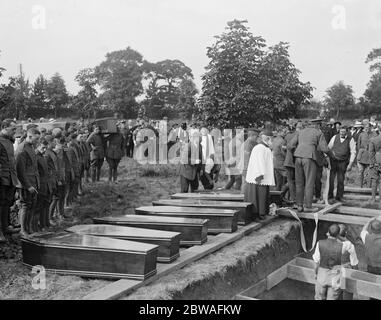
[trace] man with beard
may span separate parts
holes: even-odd
[[[16,169],[13,144],[15,140],[14,136],[16,132],[16,123],[10,119],[6,119],[1,123],[0,142],[0,243],[7,241],[2,233],[14,233],[19,231],[11,226],[9,222],[10,218],[10,208],[14,201],[15,191],[17,183]]]

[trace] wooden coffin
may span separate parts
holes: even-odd
[[[103,133],[116,133],[117,131],[117,122],[120,120],[113,118],[103,118],[99,119],[95,119],[94,124],[99,125],[101,128]]]
[[[143,280],[155,274],[158,246],[150,244],[122,240],[88,235],[83,235],[67,232],[58,234],[48,234],[43,236],[26,239],[22,238],[22,245],[23,263],[30,267],[38,265],[43,266],[46,270],[62,274],[101,278],[122,278]]]
[[[111,217],[93,218],[94,223],[99,224],[108,224],[133,227],[179,232],[181,233],[180,244],[185,246],[194,245],[200,245],[206,242],[207,240],[208,220],[202,219],[179,218],[171,217],[152,216],[132,215],[125,215],[123,216]]]
[[[215,234],[224,232],[229,233],[235,232],[237,229],[238,213],[240,212],[237,210],[218,209],[204,208],[184,207],[170,206],[146,206],[144,207],[140,207],[135,209],[135,213],[141,215],[151,215],[166,216],[187,218],[191,218],[208,219],[208,234]]]
[[[234,210],[238,210],[238,225],[246,225],[252,222],[253,217],[252,210],[253,212],[253,207],[252,203],[244,202],[208,200],[186,199],[170,199],[166,200],[158,200],[153,202],[153,206],[174,206],[187,207],[204,208],[225,209]]]
[[[203,200],[224,201],[233,201],[244,202],[244,195],[238,191],[226,190],[220,190],[218,191],[205,191],[193,193],[178,193],[171,195],[171,199],[198,199]],[[281,191],[270,191],[270,203],[275,203],[281,205],[282,202]]]
[[[181,233],[149,229],[136,228],[123,226],[103,225],[77,225],[66,229],[66,231],[75,233],[114,238],[124,240],[134,241],[158,245],[157,262],[171,263],[179,257],[179,250]]]

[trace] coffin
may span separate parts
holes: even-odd
[[[179,257],[179,250],[181,234],[177,232],[163,231],[159,230],[136,228],[123,226],[103,225],[77,225],[66,229],[66,231],[78,234],[84,234],[96,236],[108,237],[117,239],[134,241],[158,245],[157,262],[171,263]]]
[[[103,118],[99,119],[95,119],[94,124],[99,125],[101,128],[103,133],[116,133],[117,131],[117,122],[120,120],[113,118]]]
[[[143,280],[155,274],[158,246],[149,244],[88,235],[83,235],[67,232],[56,234],[49,234],[38,237],[27,239],[22,238],[22,245],[23,263],[30,267],[38,265],[44,266],[45,270],[68,275],[74,275],[98,278],[122,278]]]
[[[244,195],[240,191],[234,190],[219,190],[217,191],[204,191],[193,193],[178,193],[171,195],[171,199],[198,199],[203,200],[224,201],[233,201],[244,202]],[[275,203],[280,206],[282,202],[281,191],[270,191],[270,203]]]
[[[152,216],[132,215],[125,215],[123,216],[111,217],[93,218],[95,224],[107,224],[123,226],[170,231],[175,232],[181,232],[180,244],[185,246],[194,245],[200,245],[206,242],[207,240],[208,220],[202,219],[179,218],[171,217]]]
[[[176,217],[191,218],[208,219],[208,234],[215,234],[224,232],[227,233],[235,232],[237,229],[238,213],[240,212],[237,210],[218,209],[204,208],[184,207],[170,206],[146,206],[144,207],[140,207],[135,209],[135,213],[139,215],[150,215],[167,216]]]
[[[244,202],[225,201],[209,200],[185,199],[169,199],[167,200],[158,200],[153,202],[153,206],[174,206],[187,207],[204,208],[225,209],[234,210],[238,210],[238,225],[247,225],[252,221],[253,217],[252,210],[253,212],[253,207],[252,203]]]

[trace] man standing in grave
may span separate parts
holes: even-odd
[[[244,193],[244,201],[253,203],[253,218],[257,218],[260,220],[264,220],[269,212],[269,208],[270,186],[275,186],[274,171],[273,158],[271,149],[273,132],[267,127],[260,135],[262,141],[253,148],[250,156],[246,178],[246,183]]]

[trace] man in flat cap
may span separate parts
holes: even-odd
[[[316,176],[317,162],[316,164],[318,148],[326,154],[329,152],[326,140],[323,134],[320,130],[320,125],[321,119],[310,120],[307,127],[298,132],[292,140],[288,143],[287,148],[292,151],[294,150],[295,164],[296,195],[297,199],[298,212],[316,212],[318,208],[312,208],[312,201]]]
[[[381,222],[379,216],[369,220],[364,226],[361,232],[360,236],[365,246],[365,254],[367,261],[367,271],[374,274],[381,275]]]

